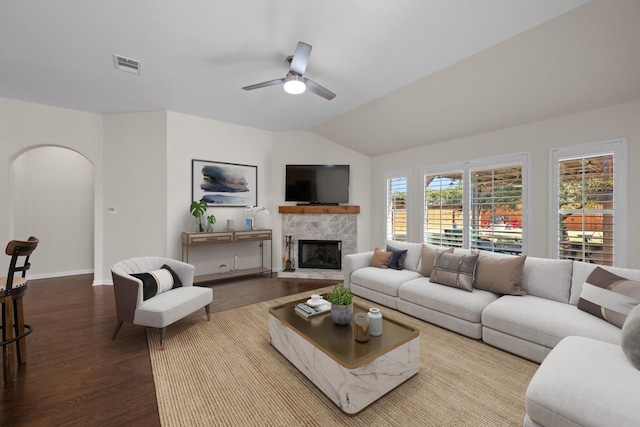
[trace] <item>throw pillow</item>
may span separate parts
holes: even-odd
[[[174,282],[174,284],[172,288],[182,287],[183,285],[179,277],[175,272],[169,265],[165,264],[160,268],[168,270],[171,274],[173,278]]]
[[[438,250],[436,253],[435,261],[429,281],[436,283],[458,288],[471,292],[473,291],[474,279],[478,256],[477,254],[470,255],[451,253]]]
[[[408,250],[400,250],[396,249],[391,246],[387,245],[386,251],[393,253],[388,263],[388,267],[396,270],[402,270],[404,267],[404,262],[407,255]]]
[[[433,267],[435,262],[436,252],[439,249],[432,248],[423,243],[422,247],[421,264],[421,269],[420,273],[426,277],[431,277]],[[454,253],[454,248],[449,248],[441,250],[444,252],[449,253]]]
[[[577,306],[578,308],[617,326],[621,328],[631,310],[640,303],[640,281],[632,281],[616,275],[598,266],[588,277],[583,287]]]
[[[132,276],[141,280],[143,285],[143,300],[146,300],[156,295],[174,288],[181,287],[182,283],[174,271],[166,264],[160,269],[142,273],[132,274]]]
[[[391,257],[393,253],[382,251],[376,247],[370,263],[371,266],[379,268],[388,268],[388,264]]]
[[[631,364],[640,370],[640,305],[634,308],[629,314],[622,328],[621,335],[621,344],[623,352]]]
[[[523,274],[523,270],[526,256],[517,256],[505,258],[496,258],[484,255],[480,255],[478,259],[475,281],[475,288],[500,294],[525,296],[525,292],[521,289]]]

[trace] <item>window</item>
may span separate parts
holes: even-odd
[[[402,241],[407,241],[407,226],[408,222],[407,213],[407,189],[408,173],[393,175],[387,175],[386,182],[386,238],[391,240]]]
[[[603,143],[586,145],[565,149],[553,150],[553,201],[551,205],[553,210],[552,231],[550,239],[553,243],[552,252],[554,258],[575,260],[604,265],[622,265],[626,264],[621,248],[625,228],[623,199],[620,195],[622,185],[621,181],[626,173],[623,160],[626,148],[626,141],[614,141]]]
[[[450,166],[444,171],[437,168],[428,168],[423,170],[424,188],[424,208],[423,241],[430,244],[452,247],[479,249],[512,254],[522,254],[526,237],[526,220],[525,209],[527,204],[526,185],[528,158],[527,153],[481,160]]]
[[[523,196],[522,164],[488,168],[470,169],[470,203],[469,207],[470,225],[470,248],[475,249],[482,249],[497,252],[516,254],[522,254],[522,218]]]
[[[425,210],[424,221],[424,242],[431,244],[452,247],[463,247],[463,226],[464,222],[463,195],[463,178],[462,171],[450,173],[436,174],[424,174],[424,206]]]

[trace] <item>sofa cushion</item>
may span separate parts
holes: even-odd
[[[631,364],[640,370],[640,306],[636,306],[629,314],[622,328],[621,335],[621,344],[623,352]]]
[[[452,287],[444,286],[430,282],[428,278],[424,277],[421,277],[408,281],[400,287],[398,295],[401,300],[408,302],[459,318],[471,322],[480,323],[483,310],[491,303],[497,300],[499,296],[493,293],[481,290],[474,289],[470,292],[463,291]]]
[[[620,344],[620,329],[583,311],[578,310],[576,306],[530,295],[520,296],[505,295],[501,297],[487,307],[482,314],[482,322],[485,327],[551,348],[555,347],[562,338],[572,335],[584,336],[616,344]]]
[[[462,289],[471,292],[473,287],[478,255],[467,255],[437,251],[435,261],[430,278],[431,282]]]
[[[595,316],[603,319],[621,328],[630,311],[640,303],[640,281],[632,281],[616,275],[597,266],[589,276],[583,286],[580,299],[577,305],[578,309],[585,311]]]
[[[383,269],[372,267],[366,267],[354,271],[351,276],[351,282],[362,287],[366,288],[395,297],[398,297],[398,289],[403,283],[420,276],[417,272],[405,269],[403,270]]]
[[[370,262],[370,266],[380,268],[384,268],[384,269],[388,268],[388,264],[390,259],[391,259],[392,253],[390,252],[383,251],[376,247],[373,254]]]
[[[386,250],[392,253],[391,257],[388,263],[388,267],[397,270],[402,270],[404,267],[404,262],[408,251],[406,249],[402,250],[396,249],[389,245],[388,244]]]
[[[556,346],[542,363],[530,382],[525,395],[526,412],[533,421],[542,426],[610,426],[623,427],[637,426],[640,421],[640,406],[637,402],[640,394],[640,373],[626,361],[619,346],[587,338],[573,336],[564,339]]]
[[[160,269],[142,273],[135,273],[130,275],[137,278],[142,281],[143,291],[143,301],[153,297],[158,294],[176,288],[181,287],[182,283],[177,275],[169,266],[165,264]]]
[[[523,267],[527,256],[494,257],[486,255],[485,251],[480,251],[480,255],[478,259],[476,274],[476,279],[474,287],[499,294],[524,295],[525,293],[521,288],[523,273]]]
[[[435,260],[437,249],[447,253],[454,253],[454,248],[439,247],[423,244],[422,246],[421,255],[420,272],[423,276],[428,277],[431,275],[433,266],[435,262]]]
[[[143,302],[135,311],[134,319],[133,323],[139,325],[160,328],[165,327],[203,307],[211,303],[213,298],[213,292],[211,288],[196,286],[188,286],[174,289],[160,294]]]
[[[417,272],[419,271],[418,267],[421,257],[422,243],[411,243],[395,241],[391,240],[387,240],[385,245],[391,246],[395,249],[400,250],[407,250],[407,255],[405,261],[404,268]]]
[[[561,260],[549,259],[527,256],[523,270],[523,277],[522,290],[528,295],[536,296],[565,303],[569,303],[573,264],[572,260]]]
[[[594,264],[578,261],[574,261],[573,265],[572,284],[571,289],[570,304],[577,305],[581,294],[583,285],[595,268],[599,267],[603,269],[619,276],[624,277],[630,280],[635,280],[640,281],[640,269],[632,269],[608,266],[599,266]]]

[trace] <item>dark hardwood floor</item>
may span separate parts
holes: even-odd
[[[124,324],[115,342],[111,338],[115,322],[115,305],[112,286],[91,286],[93,275],[80,275],[30,281],[25,299],[25,321],[35,330],[27,338],[27,363],[19,366],[14,383],[4,385],[1,393],[0,426],[160,426],[159,418],[149,355],[144,327]],[[221,282],[211,286],[215,295],[211,311],[221,311],[290,294],[308,291],[337,283],[328,281],[288,279],[278,279],[258,276]],[[165,345],[170,345],[171,333],[169,328]]]

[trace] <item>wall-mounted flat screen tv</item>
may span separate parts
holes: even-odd
[[[285,201],[292,202],[297,202],[307,204],[336,204],[349,202],[349,189],[350,169],[350,165],[286,165],[286,180]]]

